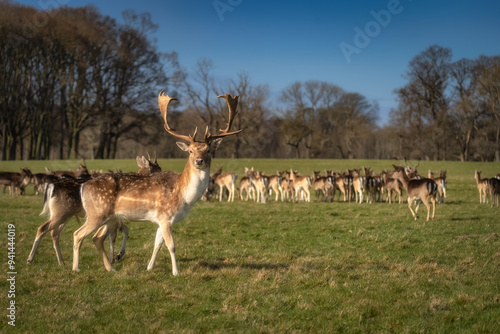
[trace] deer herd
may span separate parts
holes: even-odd
[[[383,202],[392,203],[396,196],[398,203],[403,203],[403,192],[406,192],[408,207],[416,221],[420,202],[427,207],[427,219],[435,217],[436,201],[445,203],[447,184],[445,170],[438,175],[430,170],[426,179],[417,173],[417,167],[407,167],[393,165],[393,170],[376,174],[369,168],[364,168],[341,171],[326,170],[323,176],[320,171],[313,171],[312,176],[304,175],[293,169],[281,171],[269,176],[252,168],[245,168],[244,175],[237,186],[237,173],[222,172],[222,165],[210,176],[211,161],[223,138],[238,133],[242,130],[230,131],[237,110],[238,97],[226,94],[218,96],[226,101],[229,114],[226,128],[212,135],[207,127],[202,140],[197,140],[197,128],[192,135],[181,135],[169,125],[167,117],[168,105],[174,100],[162,91],[157,97],[166,132],[178,139],[177,146],[188,154],[188,160],[182,173],[161,170],[156,158],[137,157],[138,173],[124,173],[120,171],[106,173],[88,171],[84,159],[76,171],[52,171],[46,168],[46,173],[32,174],[28,168],[23,168],[20,173],[0,172],[0,183],[9,188],[10,195],[21,195],[28,184],[33,183],[36,195],[41,191],[44,195],[42,215],[48,216],[48,220],[39,226],[27,263],[32,263],[39,245],[44,235],[50,232],[58,263],[64,264],[59,244],[60,234],[71,217],[85,218],[85,222],[74,232],[73,261],[73,270],[79,271],[81,244],[88,235],[94,233],[93,240],[106,270],[113,271],[112,262],[123,258],[129,230],[124,222],[141,221],[150,221],[158,225],[151,259],[147,266],[147,270],[153,269],[159,251],[164,243],[170,252],[173,276],[178,275],[172,226],[186,217],[195,203],[201,199],[234,202],[235,196],[241,201],[253,201],[264,203],[269,201],[310,202],[313,190],[317,201],[333,202],[338,193],[337,201],[364,203]],[[474,175],[479,192],[480,203],[487,203],[489,194],[491,205],[499,206],[500,176],[488,179],[481,179],[481,171],[476,170]],[[119,230],[124,235],[120,251],[115,258],[114,251],[115,240]],[[104,247],[104,241],[109,236],[110,251],[107,256]]]

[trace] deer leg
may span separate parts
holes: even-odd
[[[57,234],[57,238],[67,222],[71,217],[71,215],[63,215],[61,216],[57,215],[52,217],[38,228],[34,243],[31,251],[27,261],[28,263],[32,263],[34,259],[37,249],[41,240],[45,234],[51,231],[60,229]],[[52,234],[54,247],[57,245],[56,252],[58,259],[59,264],[63,264],[62,261],[62,256],[60,256],[60,252],[58,238],[56,242],[54,239],[54,234]],[[62,225],[62,228],[59,227]]]
[[[109,254],[109,260],[112,265],[114,262],[114,249],[117,233],[118,226],[113,227],[115,228],[110,229],[109,233],[109,249],[110,247]],[[104,226],[100,228],[100,229],[104,228]]]
[[[62,255],[59,244],[59,237],[67,222],[67,219],[66,222],[53,229],[51,232],[52,242],[53,240],[53,246],[55,250],[59,265],[64,265],[64,261]]]
[[[126,242],[128,238],[129,232],[129,230],[125,224],[122,224],[121,228],[123,236],[122,246],[120,251],[118,255],[116,257],[116,261],[119,261],[124,255],[125,254]]]
[[[408,201],[408,206],[415,220],[417,220],[417,218],[416,214],[413,210],[412,207],[413,201],[414,200],[409,197],[408,196],[407,203]]]
[[[116,226],[117,225],[113,224],[111,225],[104,225],[100,227],[92,238],[92,240],[94,243],[97,249],[99,254],[103,260],[104,265],[107,271],[114,271],[114,270],[111,265],[109,258],[106,254],[104,248],[104,242],[106,238]]]
[[[79,254],[82,243],[85,237],[89,235],[97,229],[106,223],[106,219],[103,217],[96,217],[94,218],[88,217],[84,225],[74,232],[73,237],[74,235],[73,256],[73,271],[79,271]]]
[[[155,244],[153,253],[149,263],[148,262],[147,270],[149,270],[153,269],[158,253],[160,250],[164,242],[164,240],[161,228],[159,227],[156,234],[155,240]]]
[[[171,257],[172,265],[172,272],[173,276],[177,276],[179,274],[178,271],[175,254],[175,246],[170,221],[169,223],[162,226],[161,231],[162,232],[165,243],[169,251]]]

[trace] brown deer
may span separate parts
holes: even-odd
[[[406,173],[405,168],[393,165],[394,169],[393,177],[400,181],[407,192],[407,198],[408,206],[415,220],[417,219],[417,214],[421,200],[427,208],[427,221],[429,220],[430,212],[430,205],[428,201],[430,199],[432,203],[433,207],[432,219],[434,220],[435,212],[437,185],[433,180],[424,178],[418,179],[410,179]],[[414,212],[412,206],[414,201],[417,201],[417,205]]]
[[[71,217],[75,217],[79,221],[78,217],[83,215],[83,209],[80,191],[81,185],[86,181],[82,179],[62,178],[61,180],[45,184],[44,195],[44,204],[43,209],[40,215],[49,215],[49,219],[38,228],[33,246],[27,261],[29,263],[33,262],[39,244],[46,233],[51,232],[51,236],[59,265],[63,265],[64,263],[59,244],[59,238],[62,231]],[[140,168],[138,173],[143,174],[155,173],[161,171],[155,156],[155,161],[151,161],[144,157],[137,157],[137,163]],[[122,230],[123,236],[123,241],[121,250],[115,259],[119,260],[125,253],[125,247],[128,234],[128,228],[123,224],[119,224],[118,228]],[[110,231],[110,261],[113,261],[115,239],[117,230]]]
[[[492,209],[495,204],[496,204],[497,208],[500,204],[500,180],[496,177],[492,178],[490,178],[488,184],[488,189],[490,193],[490,199]]]
[[[218,97],[226,99],[229,111],[229,116],[226,128],[215,135],[210,134],[207,126],[203,142],[196,140],[197,128],[192,135],[181,135],[169,126],[167,118],[167,110],[169,103],[174,99],[166,95],[162,89],[158,97],[159,106],[164,122],[165,130],[171,135],[185,142],[177,142],[178,148],[190,154],[182,174],[168,171],[148,175],[122,174],[104,175],[91,180],[84,184],[81,190],[83,206],[87,216],[86,222],[74,233],[73,262],[73,271],[79,271],[79,252],[83,239],[104,224],[109,232],[116,224],[116,218],[131,220],[146,220],[158,224],[153,254],[146,269],[151,270],[154,266],[158,252],[165,242],[170,254],[172,265],[172,272],[174,276],[178,275],[172,226],[186,217],[193,206],[203,195],[209,183],[211,161],[224,136],[238,134],[241,130],[229,132],[235,116],[239,96],[232,97],[227,94]],[[109,272],[113,269],[103,247],[106,232],[93,237],[93,241],[103,261],[105,267]]]
[[[0,172],[0,184],[4,185],[4,193],[5,191],[5,187],[9,187],[9,191],[11,196],[19,195],[23,193],[24,188],[31,182],[32,174],[28,167],[24,167],[26,168],[21,168],[21,173],[11,172]]]
[[[225,187],[227,189],[229,193],[228,198],[228,202],[233,202],[234,200],[235,188],[235,182],[237,178],[236,174],[231,172],[228,172],[217,175],[214,179],[214,184],[216,184],[219,188],[219,201],[222,201],[224,191]]]
[[[385,189],[387,190],[387,201],[390,205],[392,202],[392,196],[393,192],[397,193],[398,195],[398,201],[401,205],[402,201],[402,186],[401,182],[397,179],[396,179],[389,175],[387,171],[385,171],[381,173]]]
[[[489,179],[482,179],[481,177],[481,173],[483,172],[475,170],[474,178],[476,179],[478,191],[479,191],[479,195],[480,203],[487,203],[487,199],[488,187]]]
[[[283,172],[277,171],[277,174],[269,176],[269,191],[271,196],[271,192],[272,190],[275,194],[275,201],[278,201],[279,195],[281,195],[281,200],[284,201],[283,195],[283,191],[281,187],[281,183],[283,178]]]
[[[253,167],[249,169],[249,168],[245,167],[245,176],[241,178],[240,182],[239,191],[240,200],[243,200],[248,201],[249,197],[252,201],[254,199],[254,195],[255,189],[252,182],[254,173],[254,169]],[[243,196],[244,191],[245,193],[245,199]]]
[[[298,172],[292,170],[294,169],[290,169],[290,180],[293,181],[293,184],[295,192],[295,199],[299,200],[298,199],[298,194],[300,190],[301,194],[301,200],[304,200],[302,192],[303,193],[305,193],[305,197],[305,201],[310,202],[310,189],[312,182],[311,178],[308,176],[299,176]]]

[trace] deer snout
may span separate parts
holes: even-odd
[[[196,158],[195,163],[197,166],[201,166],[204,165],[204,159],[197,159]]]

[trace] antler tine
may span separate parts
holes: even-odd
[[[155,158],[154,163],[157,164],[157,153],[155,149],[154,154],[155,152]]]
[[[158,102],[160,110],[161,113],[164,120],[164,126],[166,131],[175,137],[189,142],[193,142],[196,134],[196,130],[194,136],[188,136],[179,134],[173,129],[168,125],[167,116],[167,110],[169,103],[173,100],[178,100],[175,98],[170,97],[167,95],[165,95],[165,91],[163,90],[159,93],[158,98]]]
[[[149,154],[149,152],[147,152],[148,159],[147,157],[148,161],[152,162],[151,161],[151,158]]]
[[[227,136],[236,134],[242,131],[242,129],[236,131],[230,132],[229,131],[231,127],[235,117],[237,113],[236,111],[238,103],[239,95],[232,96],[228,94],[218,95],[218,98],[224,98],[227,103],[229,111],[229,116],[226,129],[222,129],[218,130],[222,133],[215,135],[211,135],[208,131],[208,126],[205,133],[205,142],[215,139],[220,138]]]

